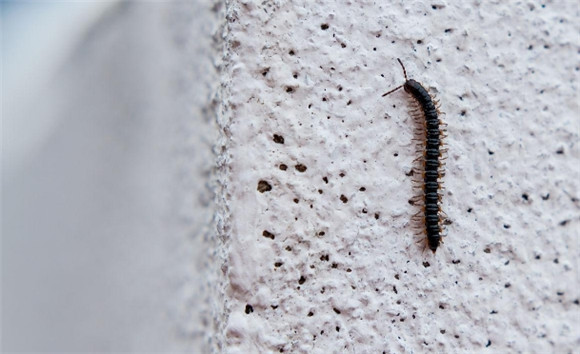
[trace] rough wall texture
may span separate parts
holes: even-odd
[[[222,221],[219,231],[227,253],[223,269],[227,275],[223,349],[228,352],[467,352],[569,352],[580,344],[578,268],[578,227],[580,220],[578,144],[579,7],[574,1],[508,2],[341,1],[230,1],[227,5],[226,47],[222,81],[221,141]],[[396,57],[403,59],[409,73],[440,99],[448,126],[448,152],[443,207],[449,218],[445,243],[436,255],[421,250],[409,219],[417,210],[408,202],[414,193],[409,173],[415,157],[408,96],[402,91],[381,99],[381,93],[404,82]]]

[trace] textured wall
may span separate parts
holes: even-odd
[[[579,8],[574,1],[544,2],[436,2],[230,1],[211,1],[118,2],[72,48],[66,60],[44,86],[29,91],[17,110],[10,95],[20,77],[12,72],[4,77],[3,152],[11,153],[15,137],[48,122],[54,123],[25,158],[2,156],[2,350],[56,351],[333,352],[569,352],[580,344],[580,296],[578,276],[580,196],[578,77],[580,69]],[[402,90],[383,99],[380,95],[405,80],[396,59],[401,57],[409,73],[440,99],[449,135],[443,207],[449,218],[445,243],[435,256],[418,244],[409,218],[418,210],[408,202],[415,194],[409,173],[415,158],[409,98]],[[19,63],[2,57],[6,70]]]
[[[274,2],[230,1],[227,5],[226,46],[222,76],[223,102],[220,123],[223,134],[220,175],[222,187],[220,235],[224,241],[227,315],[223,320],[223,348],[228,352],[472,352],[569,352],[580,344],[578,266],[578,227],[580,219],[578,144],[579,7],[575,1],[522,2],[478,1],[457,2],[389,1],[278,1]],[[415,157],[408,97],[402,90],[382,99],[381,93],[404,82],[396,57],[403,59],[409,73],[439,98],[449,127],[447,170],[443,207],[449,218],[445,243],[435,255],[421,250],[409,219],[418,210],[407,201],[415,194],[409,173]]]
[[[217,30],[219,3],[172,1],[108,1],[106,11],[92,23],[81,23],[75,16],[75,43],[69,37],[39,35],[44,27],[31,22],[25,34],[3,25],[3,69],[11,72],[3,77],[2,136],[2,301],[1,352],[138,352],[210,352],[213,342],[212,319],[221,313],[222,298],[213,292],[218,262],[211,262],[217,244],[212,226],[214,193],[211,176],[215,158],[212,151],[217,135],[212,95],[219,80],[214,65],[213,33]],[[62,62],[41,65],[49,72],[28,81],[29,75],[39,72],[38,67],[29,67],[30,60],[18,61],[12,42],[37,48],[70,47]],[[55,20],[53,1],[18,4],[49,22],[68,22],[62,16]],[[58,2],[62,10],[83,5],[78,2]],[[51,54],[34,58],[35,62],[55,56]],[[40,42],[48,37],[55,42]]]

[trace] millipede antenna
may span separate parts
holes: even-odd
[[[398,57],[397,60],[401,66],[402,67],[405,79],[405,81],[408,81],[406,70],[402,62]],[[405,85],[401,85],[397,87],[382,95],[382,97],[386,96],[398,90],[404,86]]]
[[[406,70],[402,62],[398,57],[397,59],[401,66],[402,67],[405,79],[405,81],[408,81]]]

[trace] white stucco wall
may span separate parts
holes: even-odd
[[[213,319],[222,302],[212,289],[217,268],[212,260],[216,247],[213,202],[215,195],[211,178],[215,163],[213,150],[218,133],[212,99],[219,81],[214,61],[213,34],[217,31],[220,6],[210,2],[139,2],[119,1],[99,2],[102,12],[82,17],[73,10],[94,7],[94,2],[43,2],[4,4],[2,23],[2,256],[2,318],[0,344],[3,352],[139,352],[209,352],[213,344]],[[13,21],[13,11],[19,11],[18,23]]]
[[[227,8],[227,66],[223,76],[225,117],[221,125],[228,139],[224,155],[227,159],[226,200],[229,228],[224,231],[227,250],[227,315],[224,319],[227,352],[389,353],[408,352],[570,352],[580,344],[578,256],[578,227],[580,219],[579,177],[578,6],[575,2],[537,2],[309,1],[276,2],[230,1]],[[417,79],[440,99],[449,137],[443,208],[449,217],[446,242],[435,255],[422,251],[409,221],[417,210],[407,202],[414,194],[408,173],[415,157],[408,96],[402,91],[382,99],[381,94],[404,82],[396,57],[403,59],[410,77]],[[260,181],[266,181],[272,190],[259,192]],[[298,163],[308,168],[299,172]]]

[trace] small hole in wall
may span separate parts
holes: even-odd
[[[491,249],[488,247],[487,246],[484,250],[484,252],[489,254],[490,252],[491,254]]]
[[[323,190],[322,189],[318,189],[318,192],[319,194],[323,194]]]
[[[273,137],[273,141],[276,143],[280,144],[284,144],[284,137],[280,135],[276,134],[274,134]]]
[[[346,44],[345,43],[341,43],[341,46],[342,48],[346,48]]]
[[[270,68],[266,68],[262,71],[262,75],[265,77],[269,72]]]
[[[264,230],[262,234],[263,236],[264,237],[269,238],[273,240],[275,239],[275,235],[272,233],[266,230]]]
[[[342,195],[341,194],[340,199],[343,203],[347,203],[348,202],[348,198],[346,196]]]
[[[288,54],[292,56],[296,55],[295,54],[294,50],[290,50]]]
[[[296,79],[298,78],[298,73],[293,73],[293,78]]]
[[[322,178],[325,183],[328,184],[329,181],[327,177],[324,177]]]
[[[550,196],[550,194],[548,193],[544,196],[542,196],[542,200],[548,200]]]
[[[377,221],[379,218],[379,213],[375,213],[374,216]]]
[[[295,167],[296,170],[303,173],[304,172],[308,169],[307,168],[305,165],[301,164],[297,164]]]
[[[299,284],[301,285],[305,283],[306,279],[304,276],[301,276],[299,280],[298,281]]]
[[[512,226],[508,224],[504,224],[503,227],[506,229],[510,229],[511,227]]]
[[[426,261],[424,263],[423,261],[423,266],[426,268],[430,267],[430,263]]]
[[[245,312],[246,314],[250,314],[250,313],[254,312],[254,311],[253,307],[249,304],[247,304],[245,308]]]
[[[335,328],[337,332],[340,332],[340,327],[339,326],[335,326],[337,327]]]
[[[287,86],[286,88],[286,92],[289,93],[290,93],[294,92],[294,88],[290,86]]]
[[[335,308],[333,308],[333,310],[336,314],[340,314],[341,312],[339,309]]]
[[[363,192],[367,190],[366,189],[365,187],[361,187],[360,186],[359,191]]]
[[[298,204],[299,203],[299,199],[297,198],[295,198],[293,199],[294,203]]]
[[[282,266],[283,264],[283,262],[275,262],[274,265],[277,269],[278,268]]]
[[[329,25],[327,24],[321,24],[321,29],[323,30],[327,30],[329,27]]]
[[[272,187],[267,181],[261,180],[258,183],[257,190],[262,193],[272,190]]]
[[[527,193],[523,193],[521,196],[523,199],[527,201],[529,199],[529,195]]]
[[[342,178],[343,177],[345,177],[345,173],[343,172],[342,172],[338,175]]]
[[[280,170],[284,170],[283,171],[287,170],[288,166],[284,164],[280,164],[279,166]]]
[[[314,314],[311,310],[307,315],[308,317],[312,317]]]

